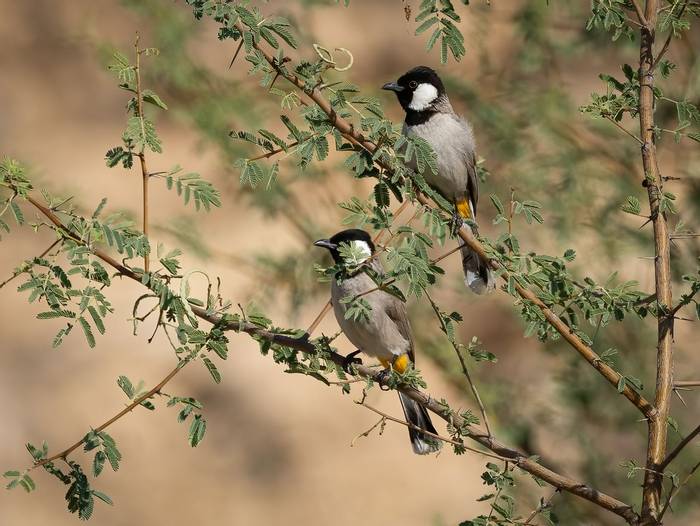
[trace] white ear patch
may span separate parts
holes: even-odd
[[[415,111],[422,111],[432,104],[438,96],[438,91],[436,87],[429,83],[421,83],[414,91],[412,99],[409,108]]]
[[[369,245],[365,241],[359,240],[353,240],[352,242],[354,247],[363,253],[363,259],[360,261],[363,262],[371,257],[372,254]]]

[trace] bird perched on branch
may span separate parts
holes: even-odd
[[[411,330],[404,303],[389,293],[378,289],[368,272],[381,276],[383,272],[382,266],[375,254],[375,247],[369,234],[363,230],[351,229],[337,233],[329,239],[318,240],[314,244],[329,250],[335,262],[340,269],[331,284],[331,300],[336,318],[345,335],[358,350],[379,359],[387,370],[392,369],[403,374],[415,360]],[[437,434],[425,408],[399,391],[399,396],[406,420],[421,429]],[[409,433],[414,453],[423,455],[439,450],[442,444],[439,440],[409,426]],[[366,317],[355,318],[346,314],[353,301],[362,299],[371,307]],[[352,263],[341,254],[344,248],[352,254]]]
[[[430,144],[437,157],[437,173],[427,171],[423,174],[427,183],[455,206],[455,226],[461,226],[466,219],[475,224],[478,198],[478,180],[476,172],[475,142],[471,126],[453,110],[442,81],[434,70],[425,66],[418,66],[407,72],[396,81],[385,84],[382,89],[394,91],[406,114],[403,130],[404,135],[420,137]],[[467,286],[478,295],[495,289],[495,278],[487,262],[465,245],[461,251],[463,269]]]

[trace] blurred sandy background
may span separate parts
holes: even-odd
[[[106,469],[93,485],[115,499],[114,510],[97,502],[92,524],[113,525],[140,523],[176,526],[190,524],[427,525],[455,524],[488,509],[474,500],[486,491],[479,478],[485,460],[475,455],[455,456],[449,451],[425,459],[411,454],[405,429],[389,424],[382,437],[361,438],[350,448],[351,439],[375,423],[374,415],[332,389],[300,376],[286,375],[246,336],[231,335],[230,358],[220,365],[224,383],[216,387],[199,364],[187,368],[166,387],[168,393],[195,397],[204,402],[208,428],[204,441],[196,450],[187,445],[185,425],[177,424],[175,409],[137,410],[110,428],[125,458],[118,473]],[[92,43],[97,36],[128,49],[136,29],[149,36],[143,21],[115,0],[89,2],[0,0],[0,64],[0,152],[30,163],[35,181],[57,191],[76,194],[87,209],[108,195],[110,208],[139,210],[141,176],[105,168],[102,154],[117,142],[123,129],[125,96],[99,62]],[[153,385],[173,366],[173,356],[162,338],[147,346],[148,325],[135,337],[127,318],[141,287],[126,281],[111,287],[115,313],[108,318],[108,333],[93,351],[74,333],[58,351],[50,348],[57,326],[33,318],[43,308],[26,304],[11,285],[0,290],[2,349],[0,356],[0,467],[3,471],[29,465],[24,443],[48,441],[51,453],[64,448],[119,410],[126,400],[114,381],[120,374]],[[337,7],[319,8],[311,19],[320,42],[351,48],[355,55],[354,80],[376,88],[413,64],[415,60],[435,65],[437,56],[423,54],[423,39],[413,37],[411,28],[401,24],[400,2],[356,2],[348,12],[336,13]],[[296,244],[291,233],[268,224],[233,198],[238,181],[226,179],[216,153],[202,146],[198,134],[168,114],[157,122],[166,153],[151,157],[152,171],[178,163],[199,172],[224,190],[223,207],[200,217],[201,230],[225,253]],[[507,297],[483,299],[481,320],[467,319],[465,330],[499,351],[500,376],[486,379],[498,383],[505,377],[519,386],[517,404],[540,407],[554,389],[547,384],[531,385],[531,372],[556,359],[535,351],[539,343],[522,339],[519,324],[503,329]],[[74,525],[78,519],[65,511],[64,488],[46,474],[35,472],[38,491],[34,494],[0,491],[0,525]],[[0,249],[0,278],[5,278],[20,261],[41,251],[51,240],[46,234],[33,235],[26,229],[3,240]],[[224,296],[244,303],[251,288],[250,277],[226,261],[185,259],[186,266],[205,269],[222,278]],[[430,361],[420,363],[432,393],[469,408],[470,399],[445,380]],[[197,43],[197,52],[210,67],[224,70],[232,51],[218,43],[211,32]],[[176,197],[154,183],[152,193],[152,223],[158,225],[183,206]],[[395,415],[400,411],[395,395],[372,391],[371,403]],[[570,454],[561,437],[546,437],[554,459]],[[652,267],[630,260],[643,287],[650,285]],[[320,297],[297,317],[305,324],[324,302]],[[470,53],[456,68],[467,76],[478,56]],[[489,36],[496,51],[510,32],[505,26],[499,34]],[[353,188],[339,171],[344,200],[349,198]],[[330,315],[320,328],[330,334],[335,326]],[[284,325],[285,309],[268,312]],[[468,315],[474,312],[472,305],[456,305]],[[583,101],[589,86],[578,85]],[[521,368],[524,352],[530,367]],[[530,497],[534,508],[538,492]],[[327,25],[334,18],[343,24]]]

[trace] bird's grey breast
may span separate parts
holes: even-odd
[[[389,360],[394,356],[408,352],[411,343],[402,336],[394,320],[387,313],[389,303],[395,299],[384,291],[374,290],[377,286],[368,275],[363,272],[357,274],[343,280],[339,283],[334,278],[331,287],[331,300],[336,318],[346,337],[360,350],[370,355]],[[361,294],[363,299],[368,302],[371,307],[368,320],[363,319],[353,320],[344,319],[349,305],[340,301],[344,298],[352,298]],[[364,294],[372,289],[372,293]]]
[[[438,190],[448,199],[453,199],[462,195],[467,187],[469,175],[469,163],[473,163],[475,147],[475,142],[472,130],[469,124],[454,113],[436,113],[422,123],[408,126],[404,123],[403,134],[408,135],[414,135],[425,140],[431,145],[437,156],[438,174],[432,174],[428,169],[424,174],[426,181]]]

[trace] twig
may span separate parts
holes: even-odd
[[[696,387],[700,387],[700,380],[696,381],[676,381],[674,384],[674,388],[685,388]]]
[[[663,462],[659,465],[658,470],[662,472],[678,455],[700,432],[700,425],[699,425],[691,431],[666,457]]]
[[[12,275],[0,284],[0,289],[2,288],[17,277],[28,270],[26,265],[23,265],[15,271]],[[60,238],[55,240],[51,245],[35,258],[42,258],[47,254],[58,244],[64,240]]]
[[[475,384],[472,379],[465,361],[457,344],[456,345],[451,339],[450,342],[459,360],[463,373],[467,380],[473,395],[478,406],[489,437],[492,436],[490,425],[486,412],[485,407],[479,394]],[[424,293],[440,322],[443,331],[447,334],[447,327],[446,327],[441,314],[439,308],[426,289]]]
[[[669,507],[673,498],[675,497],[682,487],[686,485],[695,472],[700,468],[700,462],[699,462],[693,466],[693,467],[684,479],[678,486],[673,488],[670,493],[660,513],[658,518],[659,524],[661,524],[661,520]]]
[[[538,507],[534,510],[532,512],[528,517],[525,522],[523,526],[529,525],[534,518],[543,511],[551,506],[551,502],[553,499],[560,491],[559,489],[555,489],[546,500],[542,499]]]
[[[362,433],[361,433],[353,438],[350,443],[350,447],[354,447],[357,440],[364,437],[368,437],[371,433],[375,429],[381,425],[381,428],[379,432],[380,436],[383,432],[384,427],[386,422],[386,419],[383,415],[376,424],[373,425],[368,429]]]
[[[641,24],[646,27],[650,24],[648,22],[643,9],[642,9],[641,5],[638,0],[632,0],[632,3]]]
[[[317,315],[314,320],[305,332],[310,336],[311,336],[322,320],[332,307],[331,300],[329,299],[321,310]]]
[[[669,33],[660,51],[657,56],[653,61],[651,68],[651,71],[654,71],[663,57],[667,51],[670,45],[674,32],[672,29]],[[680,19],[689,3],[686,0],[683,4],[677,16]],[[677,4],[671,4],[670,6],[673,14],[673,10]]]
[[[297,140],[287,145],[287,148],[281,148],[275,149],[255,157],[246,160],[251,161],[255,161],[269,158],[277,154],[287,150],[289,148],[297,146],[299,144]]]
[[[637,136],[628,130],[613,118],[611,116],[607,115],[606,114],[606,119],[613,123],[616,127],[642,145],[644,144],[642,140]]]
[[[488,517],[487,517],[485,525],[487,526],[491,526],[491,521],[495,508],[498,504],[497,502],[504,488],[504,485],[500,485],[493,499],[492,505],[491,505]],[[504,473],[510,471],[508,461],[506,461],[504,467]]]
[[[142,197],[143,233],[144,237],[148,238],[149,211],[148,202],[148,192],[149,174],[146,163],[145,152],[145,145],[142,145],[141,149],[137,156],[139,158],[142,176]],[[142,50],[139,49],[139,35],[137,32],[134,46],[136,54],[135,76],[136,78],[136,114],[140,121],[142,137],[145,137],[145,129],[143,109],[143,100],[141,84],[140,65],[140,57]],[[149,260],[150,256],[147,252],[144,256],[144,268],[145,272],[149,272],[150,261]]]
[[[401,419],[396,418],[381,411],[363,401],[359,402],[356,401],[357,404],[363,406],[381,416],[383,420],[388,420],[416,430],[433,438],[438,439],[444,442],[449,443],[472,452],[483,455],[487,457],[507,462],[510,459],[481,450],[464,445],[464,443],[433,433],[414,424]],[[367,436],[366,433],[360,436]]]
[[[149,391],[135,399],[121,411],[93,430],[96,432],[101,432],[124,416],[138,406],[144,401],[158,393],[189,361],[182,359],[174,369]],[[60,452],[37,462],[29,469],[33,469],[44,465],[58,459],[66,459],[69,454],[86,442],[84,437],[71,446]]]

